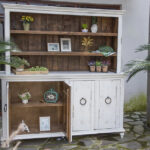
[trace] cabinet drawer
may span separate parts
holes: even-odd
[[[92,81],[74,81],[73,92],[73,131],[86,131],[91,130],[92,122]]]
[[[116,128],[116,122],[117,118],[116,118],[118,111],[117,112],[119,106],[118,102],[120,95],[120,80],[103,80],[96,83],[96,88],[95,86],[96,91],[95,108],[95,129],[107,129]]]

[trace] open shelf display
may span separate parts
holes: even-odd
[[[40,131],[39,118],[41,117],[50,116],[50,131],[45,131],[50,133],[57,132],[67,132],[66,129],[68,126],[69,121],[68,119],[70,103],[70,87],[66,84],[63,82],[50,82],[46,81],[48,82],[11,82],[9,86],[9,103],[10,111],[9,113],[10,117],[9,123],[10,121],[10,132],[11,134],[13,130],[17,128],[19,123],[23,120],[28,126],[30,131],[28,134],[37,133],[43,133]],[[41,99],[43,102],[44,98],[44,93],[51,88],[55,89],[58,92],[59,96],[58,101],[55,103],[51,103],[41,102]],[[27,88],[31,95],[31,100],[29,100],[28,104],[23,104],[21,100],[18,96],[18,94],[25,90]]]
[[[32,66],[37,66],[35,65],[47,67],[49,71],[89,71],[88,62],[92,60],[97,60],[102,61],[109,60],[111,63],[109,70],[117,71],[117,53],[118,45],[117,47],[118,41],[118,18],[114,17],[97,17],[98,32],[93,34],[90,30],[92,23],[92,17],[90,16],[53,15],[51,14],[41,14],[27,13],[11,12],[10,17],[11,29],[10,31],[11,37],[21,51],[22,52],[12,52],[11,55],[18,56],[27,59]],[[61,38],[71,38],[71,52],[48,52],[47,47],[48,43],[60,43]],[[91,53],[96,50],[101,46],[105,46],[105,45],[109,46],[113,48],[115,52],[111,57],[105,57],[99,53]],[[24,15],[28,15],[34,17],[34,22],[32,23],[29,31],[24,31],[22,23],[19,19]],[[81,42],[84,37],[89,37],[93,39],[94,44],[90,47],[88,51],[84,49]],[[89,32],[85,33],[81,31],[83,23],[88,25]]]

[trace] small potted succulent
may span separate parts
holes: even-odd
[[[86,24],[82,24],[82,32],[88,32],[88,25]]]
[[[30,25],[32,21],[33,23],[34,19],[34,18],[30,16],[22,16],[21,21],[23,21],[23,26],[25,31],[29,31],[30,29]]]
[[[100,61],[96,61],[96,70],[97,72],[101,72],[101,71],[102,66],[101,68],[102,64]]]
[[[30,66],[29,62],[25,59],[22,59],[18,57],[12,57],[11,59],[12,63],[12,67],[16,68],[16,71],[23,71],[24,70],[24,66]]]
[[[90,67],[90,72],[95,72],[95,61],[91,60],[93,61],[88,62],[88,66]]]
[[[108,72],[108,68],[110,64],[110,61],[106,60],[108,61],[103,61],[102,64],[102,71],[104,72]]]
[[[21,99],[23,104],[27,104],[29,99],[31,99],[31,95],[30,92],[25,92],[21,94],[18,94],[19,98]]]

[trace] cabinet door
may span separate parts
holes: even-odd
[[[120,80],[104,80],[97,82],[95,88],[96,92],[95,105],[95,129],[109,129],[116,128],[116,120],[120,118],[115,117],[119,114],[116,113],[119,113],[118,110],[119,105],[118,102],[120,95]]]
[[[92,81],[74,81],[73,86],[73,113],[72,118],[73,116],[73,131],[87,131],[91,130],[92,126],[92,94]]]

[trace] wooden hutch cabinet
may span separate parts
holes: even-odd
[[[8,41],[12,39],[22,51],[20,52],[6,52],[6,56],[18,56],[27,59],[32,66],[44,66],[48,68],[49,72],[47,75],[16,75],[11,72],[11,67],[6,65],[5,74],[1,75],[2,83],[2,103],[3,131],[2,140],[7,139],[11,132],[16,129],[19,124],[23,119],[28,126],[31,132],[21,134],[16,136],[15,139],[29,139],[36,138],[59,137],[66,136],[70,142],[72,140],[72,136],[89,134],[112,133],[120,133],[122,138],[124,134],[123,121],[124,85],[124,75],[121,71],[121,52],[122,30],[122,16],[125,12],[121,10],[93,9],[87,8],[75,8],[67,7],[45,6],[32,5],[10,4],[3,4],[5,15],[5,40]],[[91,37],[94,41],[94,45],[90,47],[91,51],[97,50],[101,46],[105,45],[110,46],[115,50],[115,54],[105,58],[101,53],[92,53],[84,50],[81,43],[83,37]],[[47,43],[60,43],[60,38],[70,38],[72,51],[70,52],[49,52],[47,49]],[[103,60],[108,59],[111,63],[108,73],[89,72],[88,61],[93,60]],[[44,92],[52,87],[59,93],[59,99],[57,103],[39,103],[43,98]],[[81,32],[81,25],[85,23],[91,28],[92,16],[97,16],[98,32],[96,33],[89,32],[85,33]],[[39,117],[43,116],[50,116],[50,122],[51,130],[46,132],[39,131]],[[24,31],[20,20],[22,15],[28,15],[34,17],[34,21],[31,25],[31,29],[28,31]],[[21,103],[18,97],[18,93],[25,89],[29,89],[32,96],[31,101],[25,105]]]

